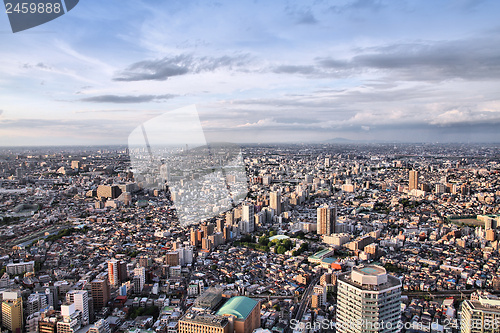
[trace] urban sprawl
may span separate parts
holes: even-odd
[[[241,150],[218,145],[215,149],[170,148],[169,154],[140,148],[110,147],[105,148],[85,147],[5,148],[0,151],[0,308],[1,331],[16,333],[149,333],[388,332],[500,332],[500,272],[499,249],[500,157],[497,144],[390,144],[242,145]]]

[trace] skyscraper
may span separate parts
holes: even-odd
[[[398,325],[401,317],[401,289],[402,285],[399,279],[387,274],[383,267],[374,265],[354,267],[351,272],[338,277],[337,332],[342,333],[379,332],[400,332]]]
[[[331,206],[325,205],[317,208],[317,234],[326,235],[330,235],[335,232],[336,221],[337,217],[337,211],[335,206]]]
[[[246,226],[243,228],[244,232],[249,233],[253,232],[254,230],[254,208],[253,204],[246,202],[242,204],[242,224]]]
[[[409,171],[409,190],[418,189],[418,171],[414,170],[410,170],[412,171]]]
[[[278,191],[274,191],[270,193],[270,206],[273,210],[274,209],[276,216],[279,216],[281,213],[281,193]]]

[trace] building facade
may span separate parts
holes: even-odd
[[[401,292],[402,286],[401,281],[397,278],[387,274],[384,267],[373,265],[355,267],[350,273],[339,276],[338,281],[337,328],[337,332],[342,333],[387,332],[400,332],[401,308]]]

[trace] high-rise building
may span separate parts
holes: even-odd
[[[335,233],[335,229],[337,217],[337,211],[335,206],[330,207],[330,206],[325,205],[317,208],[317,234],[326,235],[330,235]]]
[[[378,332],[400,332],[399,326],[401,317],[401,281],[397,278],[387,274],[386,270],[383,267],[375,265],[354,267],[351,272],[338,277],[337,312],[337,332],[341,333]]]
[[[200,244],[199,243],[197,236],[197,230],[195,229],[191,229],[190,234],[190,242],[192,246],[196,247]]]
[[[2,326],[8,330],[13,333],[21,333],[23,329],[23,305],[22,298],[19,292],[15,291],[8,292],[6,290],[3,294],[3,300],[1,305],[2,311]]]
[[[230,211],[228,211],[225,216],[226,220],[225,224],[228,226],[233,226],[234,220],[234,214],[232,210]]]
[[[108,274],[109,284],[112,286],[117,286],[126,280],[127,276],[127,272],[126,263],[115,259],[111,259],[113,260],[108,261]]]
[[[213,234],[214,232],[214,224],[210,223],[201,226],[201,230],[203,231],[203,235],[204,237],[208,237],[208,236]]]
[[[225,221],[224,219],[220,218],[216,221],[217,231],[219,232],[223,232]]]
[[[414,170],[410,170],[412,171],[409,171],[409,190],[418,189],[418,171]]]
[[[66,301],[70,303],[74,303],[75,307],[75,310],[80,310],[82,317],[81,322],[82,320],[82,325],[87,325],[90,323],[89,316],[89,298],[87,290],[71,290],[66,295]]]
[[[274,191],[270,193],[270,206],[273,210],[274,209],[276,215],[279,216],[281,213],[281,193],[278,191]]]
[[[108,302],[110,298],[110,289],[108,279],[100,278],[95,278],[91,283],[91,291],[95,310],[99,310],[104,307],[106,307]]]
[[[145,283],[145,268],[143,267],[138,267],[134,269],[134,277],[135,275],[134,281],[139,283],[139,286],[136,286],[136,290],[142,291],[144,287]]]
[[[245,225],[245,229],[241,228],[247,233],[250,233],[254,231],[254,208],[253,204],[246,202],[242,204],[242,222],[247,222],[243,224]]]

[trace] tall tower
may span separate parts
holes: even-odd
[[[119,283],[118,263],[119,262],[115,259],[111,259],[113,260],[108,261],[108,272],[109,284],[112,286],[117,286]]]
[[[254,231],[254,208],[253,204],[246,202],[242,204],[242,222],[244,222],[248,223],[248,225],[245,231],[245,232],[250,233]]]
[[[409,171],[409,190],[418,189],[418,171],[414,170],[410,170],[412,171]]]
[[[275,210],[276,217],[277,215],[278,217],[281,213],[281,193],[278,191],[274,191],[270,193],[270,207]]]
[[[354,267],[351,272],[338,277],[337,328],[337,332],[342,333],[389,332],[399,332],[401,327],[398,327],[401,316],[401,281],[395,277],[388,275],[383,267],[375,265]]]
[[[324,206],[317,208],[317,234],[326,235],[330,235],[335,232],[336,221],[337,217],[337,210],[335,206],[331,207],[325,204]]]

